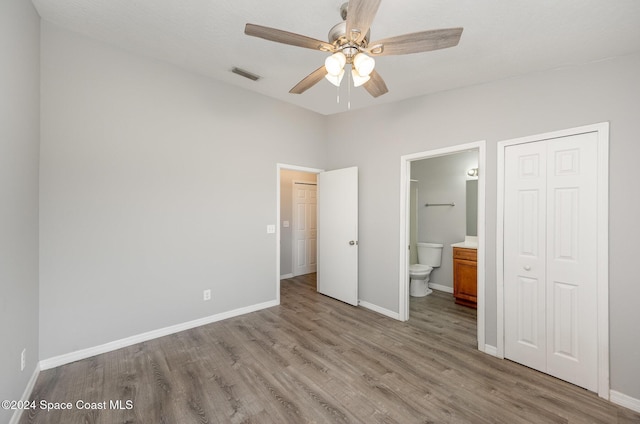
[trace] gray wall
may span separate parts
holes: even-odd
[[[292,228],[293,194],[293,182],[298,181],[317,182],[317,174],[284,169],[280,173],[280,197],[281,201],[280,208],[281,239],[280,248],[280,275],[287,275],[292,273]],[[283,221],[288,221],[290,225],[287,229],[283,225]]]
[[[0,72],[2,135],[0,142],[0,192],[3,200],[0,212],[1,306],[2,333],[0,396],[18,399],[34,369],[38,347],[41,359],[275,298],[275,237],[266,234],[265,225],[276,223],[276,162],[330,169],[355,165],[360,167],[360,296],[364,300],[394,311],[398,310],[399,177],[400,155],[487,139],[487,343],[495,345],[495,293],[496,143],[500,140],[604,121],[611,121],[610,184],[610,330],[612,389],[640,400],[640,367],[635,354],[640,347],[635,325],[640,319],[640,287],[635,268],[636,252],[627,245],[640,238],[640,198],[632,182],[640,153],[638,113],[640,106],[640,54],[461,89],[326,118],[91,41],[45,23],[42,28],[40,303],[38,308],[38,19],[28,1],[4,0],[0,10]],[[18,372],[19,354],[24,346],[29,353],[26,372]],[[203,288],[213,289],[213,301],[204,304],[201,299]],[[38,309],[40,313],[40,348],[38,344]],[[0,410],[2,421],[11,414]]]
[[[41,259],[40,350],[43,359],[188,321],[276,299],[276,234],[266,234],[266,225],[276,224],[277,162],[322,168],[326,157],[324,117],[232,86],[221,84],[162,63],[136,56],[48,24],[42,23]],[[212,289],[212,301],[202,302],[202,291]]]
[[[30,1],[21,0],[3,0],[0,4],[0,226],[0,399],[19,400],[38,362],[38,156],[39,134],[39,18]],[[0,422],[8,422],[13,411],[0,409]],[[27,361],[25,371],[20,372],[20,355],[25,347]]]
[[[453,261],[451,244],[464,241],[466,233],[466,191],[467,169],[478,166],[478,151],[472,151],[453,154],[411,162],[411,178],[418,180],[417,229],[417,237],[418,241],[444,244],[442,255],[442,262],[440,267],[433,270],[430,277],[430,283],[441,285],[453,289]],[[449,203],[454,201],[455,207],[443,206],[425,207],[425,203]]]
[[[359,232],[360,297],[366,301],[398,312],[400,161],[402,155],[481,140],[487,140],[486,199],[486,298],[487,302],[486,343],[496,346],[496,287],[495,249],[497,141],[606,121],[610,121],[610,327],[611,388],[640,400],[640,363],[637,359],[640,343],[636,323],[640,321],[640,308],[636,307],[640,294],[637,272],[637,250],[628,246],[640,237],[640,197],[635,183],[638,158],[640,154],[640,122],[638,115],[640,108],[640,53],[586,65],[570,67],[416,98],[401,102],[329,117],[328,121],[329,169],[357,165],[360,179]]]

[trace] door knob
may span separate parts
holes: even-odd
[[[350,242],[349,240],[349,245],[350,245],[352,246],[357,244],[357,242],[353,240],[351,240]]]
[[[531,270],[531,266],[527,265],[526,264],[523,268],[527,271]]]

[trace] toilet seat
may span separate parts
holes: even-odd
[[[433,267],[427,265],[419,264],[414,264],[409,266],[409,275],[410,279],[417,280],[425,280],[430,274],[433,269]]]
[[[433,270],[433,267],[429,266],[430,265],[417,264],[413,264],[409,266],[409,271],[410,275],[428,274],[429,273]]]

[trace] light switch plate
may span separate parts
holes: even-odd
[[[267,233],[270,234],[275,233],[276,229],[275,225],[267,225]]]

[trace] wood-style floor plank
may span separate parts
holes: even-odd
[[[75,406],[71,410],[46,412],[38,409],[24,412],[20,423],[64,424],[159,423],[450,423],[640,423],[640,414],[602,400],[593,393],[522,366],[481,353],[476,348],[476,310],[454,304],[452,295],[440,292],[411,301],[411,320],[402,323],[365,309],[353,307],[316,293],[314,274],[281,281],[281,305],[142,343],[53,369],[41,372],[32,395],[33,401],[70,402]],[[78,400],[89,402],[106,402],[107,409],[79,410],[75,405]],[[111,409],[110,401],[122,401],[123,409]],[[134,408],[125,409],[128,400]]]

